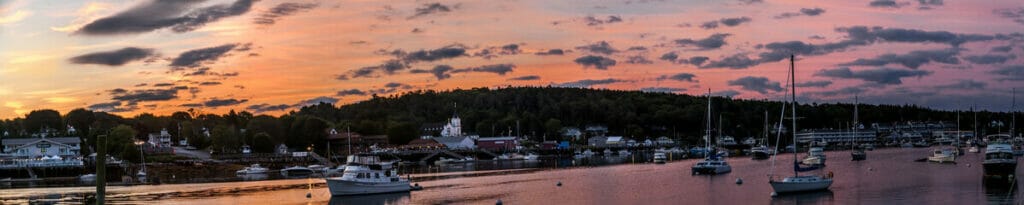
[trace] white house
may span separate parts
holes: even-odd
[[[5,157],[10,158],[40,158],[46,156],[76,157],[79,156],[80,144],[80,139],[77,137],[56,137],[52,138],[29,138],[7,139],[3,139],[4,153]]]
[[[472,149],[476,147],[474,140],[468,137],[438,137],[433,139],[439,143],[443,144],[449,149]]]
[[[167,130],[166,129],[162,129],[159,133],[153,133],[149,134],[148,138],[148,143],[152,144],[155,147],[170,147],[172,143],[171,136]]]
[[[607,137],[605,144],[607,146],[622,146],[626,145],[626,140],[621,136],[611,136]]]
[[[449,121],[443,128],[440,134],[442,138],[443,137],[460,137],[463,135],[462,130],[461,120],[458,116],[457,114],[452,117]]]

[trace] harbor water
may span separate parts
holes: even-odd
[[[420,204],[493,204],[499,200],[506,204],[1005,204],[1022,202],[1019,192],[1005,186],[987,187],[982,181],[982,153],[967,153],[956,160],[956,164],[939,164],[914,161],[930,155],[932,148],[892,148],[868,151],[866,161],[851,161],[849,151],[829,151],[827,165],[822,172],[833,172],[835,180],[829,191],[792,195],[773,196],[768,182],[769,174],[784,176],[792,175],[792,154],[779,155],[773,166],[773,160],[752,160],[748,157],[735,157],[726,159],[732,166],[732,173],[713,176],[691,175],[690,168],[697,160],[679,160],[664,164],[642,163],[629,159],[612,160],[621,163],[604,166],[576,166],[557,168],[562,162],[543,162],[539,165],[505,170],[469,170],[412,174],[413,180],[425,189],[407,193],[359,196],[331,197],[321,178],[212,183],[118,186],[108,188],[107,202],[130,204]],[[25,188],[0,190],[0,203],[81,203],[92,194],[93,187],[59,187],[55,188]],[[464,166],[477,167],[471,164],[447,165],[445,166]],[[736,184],[738,177],[745,183]]]

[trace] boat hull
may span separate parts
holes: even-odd
[[[408,181],[402,181],[378,183],[358,182],[339,180],[341,179],[327,179],[327,184],[330,191],[333,196],[363,195],[388,193],[405,192],[409,192],[411,188]]]
[[[1009,180],[1015,174],[1016,170],[1017,162],[984,162],[983,165],[984,174],[984,178],[988,179],[1005,180]]]
[[[722,174],[731,172],[731,168],[729,167],[721,166],[713,167],[709,166],[705,166],[703,167],[694,167],[691,169],[693,174],[698,175],[696,174],[703,175],[709,175]]]
[[[955,161],[953,156],[932,156],[928,157],[928,159],[929,162],[942,163],[954,163]]]
[[[827,190],[830,185],[832,184],[832,180],[820,180],[812,182],[791,182],[771,181],[770,184],[775,192],[775,193],[780,194],[794,193]]]

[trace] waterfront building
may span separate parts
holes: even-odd
[[[601,136],[593,136],[588,139],[588,144],[589,146],[598,147],[602,147],[606,146],[607,141],[607,137]]]
[[[485,138],[479,138],[477,142],[477,147],[482,149],[497,150],[507,150],[514,149],[518,148],[519,144],[517,137],[487,137]]]
[[[873,143],[877,140],[875,131],[871,130],[862,129],[855,132],[849,130],[829,129],[818,129],[816,130],[806,130],[796,134],[797,141],[800,143],[819,142],[825,142],[826,144],[843,143]]]
[[[620,136],[610,136],[606,138],[605,146],[618,147],[625,146],[626,144],[626,140],[624,137]]]
[[[452,150],[469,149],[473,149],[476,147],[474,142],[472,138],[466,137],[438,137],[433,139],[444,146],[448,149]]]
[[[147,142],[152,146],[158,148],[167,148],[171,147],[172,143],[171,136],[167,130],[168,129],[164,128],[158,133],[152,133],[148,135],[148,140]]]
[[[47,137],[48,133],[41,133],[32,138],[25,138],[3,139],[2,141],[4,148],[2,153],[0,153],[0,168],[41,167],[56,167],[79,166],[83,165],[82,158],[80,154],[81,146],[79,137]]]

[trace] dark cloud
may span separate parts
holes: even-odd
[[[449,6],[438,3],[427,3],[429,4],[424,4],[421,6],[415,9],[415,13],[414,15],[409,17],[410,19],[427,15],[439,13],[445,13],[450,12],[453,10]]]
[[[809,16],[816,16],[821,14],[825,12],[825,9],[819,8],[801,8],[800,11],[803,14]]]
[[[599,54],[610,55],[618,52],[620,51],[616,49],[611,46],[608,42],[604,41],[599,42],[587,45],[576,47],[576,49],[587,51],[592,53]]]
[[[738,1],[742,4],[748,4],[761,3],[764,1],[762,0],[740,0]]]
[[[826,87],[832,84],[834,82],[830,81],[826,81],[822,80],[824,81],[809,81],[801,83],[797,83],[796,86],[799,87]]]
[[[712,29],[720,27],[718,21],[709,21],[707,22],[701,23],[700,27],[704,29]]]
[[[955,47],[967,42],[986,41],[996,39],[1013,39],[1018,37],[999,34],[995,35],[960,34],[943,31],[926,31],[913,29],[891,28],[858,26],[837,28],[836,31],[845,33],[848,39],[837,42],[820,44],[812,44],[799,41],[778,42],[768,43],[762,47],[768,51],[759,54],[758,63],[775,62],[788,58],[792,54],[803,56],[814,56],[823,55],[835,52],[845,51],[852,47],[869,45],[878,42],[923,43],[933,43],[948,44]]]
[[[428,71],[424,70],[415,70],[411,72],[414,73],[430,73],[432,74],[439,80],[450,78],[451,76],[448,72],[453,70],[454,68],[448,65],[437,65],[432,69]]]
[[[511,78],[510,78],[507,80],[514,81],[526,81],[539,80],[540,78],[540,76],[534,75],[528,75],[526,76],[522,76]]]
[[[641,55],[636,55],[634,56],[629,56],[625,62],[629,64],[651,64],[654,62]]]
[[[265,25],[271,25],[281,18],[295,14],[301,12],[307,11],[315,8],[319,5],[315,3],[302,3],[284,2],[286,3],[281,3],[266,11],[258,15],[254,20],[254,24]]]
[[[679,56],[674,52],[670,52],[662,55],[659,59],[675,63]]]
[[[128,91],[123,89],[118,88],[110,91],[113,100],[128,102],[129,105],[133,105],[137,102],[156,101],[165,101],[175,99],[177,98],[177,91],[180,90],[175,88],[163,89],[144,89]]]
[[[634,46],[629,48],[628,47],[627,51],[637,51],[641,52],[649,50],[647,49],[649,48],[642,46]]]
[[[919,4],[923,6],[929,6],[927,5],[936,6],[941,6],[945,3],[944,2],[943,0],[918,0]]]
[[[165,87],[174,86],[174,84],[172,83],[157,83],[152,85],[155,87]]]
[[[119,110],[120,108],[124,111],[130,111],[130,110],[123,110],[123,109],[125,108],[121,107],[122,103],[118,101],[112,101],[114,102],[101,103],[95,104],[88,106],[88,109],[97,111],[110,112],[114,112],[114,110]],[[133,110],[135,109],[130,109]]]
[[[972,90],[983,89],[987,87],[987,83],[967,79],[965,80],[960,80],[954,83],[950,84],[936,86],[935,88],[940,89],[953,89],[968,90]]]
[[[177,57],[173,59],[170,66],[177,67],[197,67],[201,65],[206,63],[215,61],[226,54],[240,44],[226,44],[220,46],[204,48],[186,51],[187,52],[182,53]]]
[[[403,88],[408,89],[412,87],[410,85],[396,82],[391,82],[386,84],[385,83],[384,87],[391,88]]]
[[[677,39],[673,41],[677,44],[682,47],[690,47],[695,48],[699,50],[706,50],[717,49],[727,44],[724,39],[732,34],[721,33],[717,33],[703,39]]]
[[[712,61],[700,67],[701,68],[721,68],[740,69],[744,69],[761,63],[756,60],[749,58],[745,53],[738,53],[740,54],[735,54],[716,61]]]
[[[587,26],[597,26],[605,24],[609,24],[613,23],[622,22],[622,18],[618,16],[612,15],[613,16],[608,16],[606,20],[593,17],[594,16],[588,16],[583,19]]]
[[[606,70],[610,67],[616,65],[616,60],[601,56],[587,55],[588,56],[579,57],[573,61],[578,64],[583,66],[584,68],[588,68],[593,67],[600,70]]]
[[[768,78],[762,77],[747,76],[734,80],[728,81],[728,85],[733,86],[740,86],[744,90],[754,91],[762,94],[766,94],[770,91],[778,92],[783,90],[780,83],[771,81]]]
[[[1024,80],[1024,65],[1011,65],[1007,66],[1001,67],[994,70],[990,71],[990,74],[998,75],[1000,77],[996,79],[1002,81],[1008,80],[1015,81],[1019,81]]]
[[[611,83],[628,82],[624,80],[611,78],[605,79],[589,79],[567,82],[554,85],[557,87],[569,87],[588,88],[596,85],[613,84]]]
[[[1005,46],[998,46],[991,48],[990,52],[1003,52],[1003,53],[1012,51],[1013,47],[1009,45]]]
[[[665,75],[664,75],[658,78],[660,80],[668,79],[677,81],[688,82],[699,82],[693,78],[697,77],[693,74],[689,73],[679,73],[677,74],[669,76]]]
[[[367,94],[366,92],[356,89],[348,89],[350,90],[346,90],[338,91],[336,95],[341,97],[354,95],[357,96],[362,96]]]
[[[453,44],[441,48],[428,50],[424,49],[410,52],[399,50],[388,51],[382,50],[377,53],[393,56],[394,58],[385,61],[379,65],[363,67],[349,72],[349,73],[336,76],[336,80],[347,80],[351,78],[369,77],[373,77],[375,73],[393,74],[397,71],[403,70],[411,67],[411,64],[422,62],[430,62],[458,57],[467,56],[465,46],[457,44]],[[416,72],[426,73],[425,71],[417,70]]]
[[[155,55],[153,49],[140,48],[134,47],[126,47],[118,50],[101,52],[91,53],[78,56],[69,59],[70,63],[81,64],[95,64],[111,66],[120,66],[130,62],[144,59]]]
[[[202,86],[206,86],[219,85],[223,83],[214,81],[209,81],[207,82],[203,82],[198,85]]]
[[[237,105],[243,103],[248,102],[248,99],[240,99],[242,100],[232,98],[226,99],[219,99],[215,98],[202,102],[203,106],[208,107],[213,107],[230,106]]]
[[[246,109],[255,113],[261,113],[275,111],[283,111],[288,109],[292,107],[291,105],[283,104],[272,105],[267,103],[263,103],[261,104],[251,105],[246,108]]]
[[[855,87],[846,87],[835,90],[826,91],[812,92],[806,92],[810,95],[814,95],[826,97],[839,96],[847,96],[860,94],[865,92],[866,91],[862,88],[854,86]]]
[[[959,64],[960,62],[956,56],[960,53],[961,49],[955,48],[949,48],[951,49],[929,50],[924,50],[912,51],[906,54],[901,55],[895,54],[884,54],[872,59],[858,59],[852,62],[838,64],[841,66],[881,66],[889,64],[900,64],[909,68],[917,69],[922,65],[931,62],[935,62],[947,64]]]
[[[516,66],[512,64],[494,64],[492,65],[486,65],[474,67],[460,69],[452,70],[452,73],[471,72],[486,72],[493,73],[501,75],[505,75],[507,73],[512,71]]]
[[[654,93],[678,93],[687,91],[688,90],[684,88],[680,88],[660,87],[644,87],[646,88],[642,88],[639,90],[643,92]]]
[[[809,16],[817,16],[822,14],[827,10],[820,8],[815,7],[817,8],[802,8],[797,12],[788,12],[780,14],[774,17],[776,19],[782,19],[800,16],[804,15]]]
[[[828,69],[824,69],[817,72],[814,76],[819,76],[843,79],[859,79],[864,81],[878,83],[882,85],[895,85],[902,84],[902,78],[911,77],[922,77],[932,74],[932,71],[887,68],[879,68],[856,71],[854,71],[846,67],[840,67],[842,68]]]
[[[230,4],[222,4],[199,8],[192,8],[204,1],[164,1],[154,0],[142,3],[119,13],[93,21],[80,28],[76,33],[88,35],[108,35],[138,33],[148,32],[164,28],[170,28],[175,32],[181,33],[195,30],[209,23],[214,22],[226,17],[237,16],[248,12],[254,2],[253,0],[238,0]]]
[[[203,104],[201,103],[185,103],[187,104],[182,104],[178,106],[184,107],[191,108],[199,108],[203,107]]]
[[[711,21],[705,22],[700,25],[701,28],[706,29],[711,29],[718,28],[720,24],[721,25],[731,27],[737,26],[743,23],[749,22],[753,20],[752,19],[748,17],[737,17],[733,18],[723,18],[716,21]]]
[[[1024,7],[1019,7],[1021,8],[1006,8],[996,9],[992,12],[1001,17],[1009,19],[1015,22],[1020,24],[1024,24]]]
[[[735,90],[731,90],[725,90],[711,93],[712,96],[718,96],[727,97],[731,98],[732,97],[740,94],[740,92]]]
[[[893,8],[899,8],[901,5],[895,1],[893,0],[874,0],[869,3],[869,6],[874,7]]]
[[[1001,64],[1009,60],[1017,58],[1015,55],[979,55],[975,56],[967,56],[963,58],[971,63],[978,64]]]
[[[134,87],[143,87],[148,85],[148,83],[142,83],[134,85]]]
[[[564,50],[560,49],[548,49],[550,50],[534,53],[537,55],[562,55],[566,52]]]
[[[748,17],[738,17],[734,18],[726,18],[720,19],[720,21],[723,25],[731,27],[739,25],[743,23],[749,22],[753,20],[752,19]]]
[[[703,56],[694,56],[687,59],[681,59],[676,63],[684,64],[688,64],[696,66],[700,66],[709,60],[710,58]]]
[[[473,56],[478,57],[482,57],[488,59],[494,58],[499,56],[510,55],[517,55],[523,52],[522,51],[519,44],[508,44],[503,46],[497,47],[489,47],[481,50],[473,54]]]

